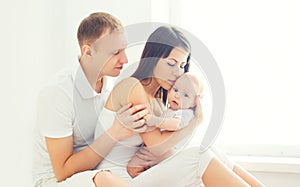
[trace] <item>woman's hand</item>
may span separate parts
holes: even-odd
[[[196,126],[200,124],[201,122],[202,124],[203,118],[203,113],[201,104],[200,99],[200,95],[196,97],[195,100],[196,104],[194,114],[193,124],[194,122],[196,125]]]
[[[200,96],[197,96],[195,99],[196,104],[194,112],[194,118],[190,121],[188,125],[182,129],[180,130],[185,133],[183,134],[188,133],[185,135],[192,134],[196,127],[200,125],[202,123],[203,119],[203,115],[202,108],[200,100]]]
[[[161,155],[157,156],[150,151],[146,146],[143,146],[136,154],[137,157],[141,160],[139,164],[144,167],[151,167],[157,164],[173,155],[173,150],[170,150]]]
[[[130,161],[127,166],[127,171],[132,178],[133,178],[137,176],[148,169],[166,159],[167,158],[169,158],[173,153],[173,151],[172,150],[168,151],[164,154],[160,156],[156,156],[152,153],[150,151],[146,146],[143,146]]]

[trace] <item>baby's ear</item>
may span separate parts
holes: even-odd
[[[194,104],[197,105],[197,104],[201,98],[201,95],[199,94],[195,96],[195,99]]]
[[[197,94],[195,99],[196,101],[203,98],[203,94],[201,93],[202,94]]]

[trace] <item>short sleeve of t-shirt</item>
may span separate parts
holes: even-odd
[[[72,129],[73,113],[72,100],[69,94],[61,87],[57,85],[52,85],[54,86],[49,86],[44,88],[40,93],[38,99],[37,114],[37,123],[40,130],[43,136],[53,138],[61,138],[69,136],[73,133]]]
[[[187,110],[182,110],[182,116],[181,120],[184,124],[186,127],[193,118],[194,116],[194,114],[193,110],[189,109],[185,109]]]

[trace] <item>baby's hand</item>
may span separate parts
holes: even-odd
[[[158,127],[161,123],[162,122],[160,118],[159,118],[153,114],[148,114],[144,116],[145,122],[148,126],[153,127]]]

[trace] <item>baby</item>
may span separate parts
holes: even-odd
[[[178,78],[171,89],[168,92],[168,108],[161,116],[149,115],[146,120],[147,126],[155,126],[163,130],[174,131],[181,129],[188,125],[190,121],[194,116],[194,110],[196,105],[197,99],[202,98],[203,88],[203,84],[197,76],[193,74],[189,73],[185,73]],[[127,170],[130,176],[134,178],[138,175],[143,171],[147,170],[150,167],[144,167],[139,165],[140,158],[135,155],[127,165]]]

